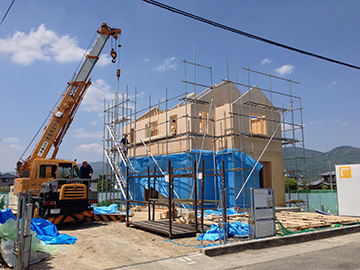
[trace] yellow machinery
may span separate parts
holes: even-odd
[[[64,216],[63,220],[81,220],[91,215],[91,204],[97,202],[97,191],[90,191],[90,179],[80,179],[79,170],[77,164],[73,161],[69,161],[56,159],[57,152],[64,137],[72,122],[80,104],[88,88],[91,84],[89,76],[98,59],[103,48],[109,38],[113,38],[116,40],[121,33],[120,29],[110,27],[104,22],[97,31],[98,37],[89,53],[84,59],[82,66],[70,83],[61,100],[58,104],[34,149],[28,159],[17,161],[17,169],[19,178],[15,179],[14,188],[15,196],[20,192],[23,193],[31,194],[34,205],[34,217],[52,218],[60,221],[59,217]],[[110,54],[113,58],[112,62],[116,61],[116,52],[113,47]],[[47,157],[53,146],[53,151],[51,157],[47,159]]]

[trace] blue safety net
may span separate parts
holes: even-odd
[[[138,177],[142,175],[138,173],[143,172],[144,178],[132,178],[129,183],[129,190],[134,200],[144,200],[145,194],[145,189],[148,190],[148,178],[146,174],[149,165],[151,171],[156,169],[158,175],[167,174],[168,160],[173,168],[174,180],[174,198],[185,199],[194,198],[194,180],[191,178],[177,178],[176,174],[184,174],[192,172],[194,167],[194,163],[199,164],[204,160],[205,174],[222,173],[222,163],[224,160],[226,199],[227,207],[239,206],[240,207],[249,207],[250,202],[249,189],[259,187],[259,172],[262,166],[259,162],[244,188],[244,192],[239,196],[235,203],[235,198],[248,177],[251,170],[257,162],[249,156],[235,149],[229,149],[216,152],[210,151],[191,150],[189,153],[182,153],[166,155],[162,155],[151,157],[138,157],[129,159],[135,169]],[[204,200],[220,200],[223,188],[222,183],[221,176],[205,176],[204,181]],[[168,197],[168,183],[163,175],[156,179],[155,190],[165,197]],[[150,180],[150,187],[154,188],[153,177]],[[207,204],[207,208],[213,208],[215,204]],[[201,182],[202,181],[198,180],[197,185],[199,191]],[[201,171],[200,165],[196,168]],[[130,176],[135,173],[130,172]]]

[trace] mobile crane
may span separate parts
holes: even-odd
[[[91,84],[90,74],[97,61],[102,50],[107,41],[110,37],[116,40],[121,33],[120,29],[110,27],[104,22],[97,31],[98,36],[93,46],[88,55],[84,59],[81,67],[68,86],[50,119],[34,149],[30,156],[25,160],[20,159],[17,163],[18,178],[14,182],[14,194],[25,193],[30,195],[32,199],[34,212],[34,217],[51,218],[60,222],[73,221],[81,221],[85,217],[91,215],[91,204],[97,203],[97,191],[90,191],[90,179],[80,179],[79,169],[75,161],[60,160],[56,158],[61,143],[72,122],[82,100],[88,88]],[[116,60],[116,52],[112,47],[111,55],[113,64]],[[50,158],[46,158],[52,147],[54,148]]]

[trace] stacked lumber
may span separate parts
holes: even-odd
[[[308,230],[334,226],[335,224],[348,225],[360,223],[360,218],[354,217],[348,217],[333,215],[323,215],[318,213],[302,212],[298,212],[280,211],[282,212],[276,213],[276,217],[286,229],[294,231]],[[228,222],[231,223],[238,221],[244,223],[248,223],[248,213],[241,213],[233,215],[228,215]],[[177,220],[178,223],[187,224],[191,224],[195,223],[195,217],[194,212],[189,212],[184,214],[179,218]],[[204,225],[210,226],[215,223],[216,225],[222,217],[220,214],[211,214],[204,217]],[[198,216],[198,221],[200,225],[201,220],[201,216]]]
[[[184,224],[194,224],[195,222],[195,212],[193,211],[188,211],[190,212],[183,213],[183,215],[176,220],[177,223]],[[218,220],[222,218],[221,214],[210,214],[205,216],[204,217],[204,225],[210,226],[215,223],[216,225],[220,221]],[[244,213],[242,214],[228,215],[228,222],[232,223],[236,221],[241,221],[239,222],[247,223],[248,221],[248,213]],[[198,224],[202,223],[201,222],[201,216],[198,216]]]
[[[164,208],[161,213],[160,215],[160,219],[169,219],[169,210],[168,210]],[[174,212],[172,209],[171,214],[172,218],[174,218],[178,217],[178,212],[176,208]],[[156,211],[158,211],[161,209],[156,209]]]
[[[195,222],[195,212],[193,211],[190,211],[183,213],[182,216],[175,220],[176,223],[181,224],[194,224]]]
[[[290,230],[297,231],[303,230],[316,229],[326,227],[331,227],[337,224],[348,225],[355,224],[360,222],[360,218],[354,217],[348,217],[332,215],[324,215],[316,213],[304,212],[294,212],[280,211],[282,212],[276,213],[276,217],[281,223],[284,227]]]

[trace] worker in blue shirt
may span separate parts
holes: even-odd
[[[91,165],[88,164],[87,161],[83,161],[82,166],[80,168],[80,178],[89,179],[91,179],[91,177],[93,173],[93,169],[92,169]]]

